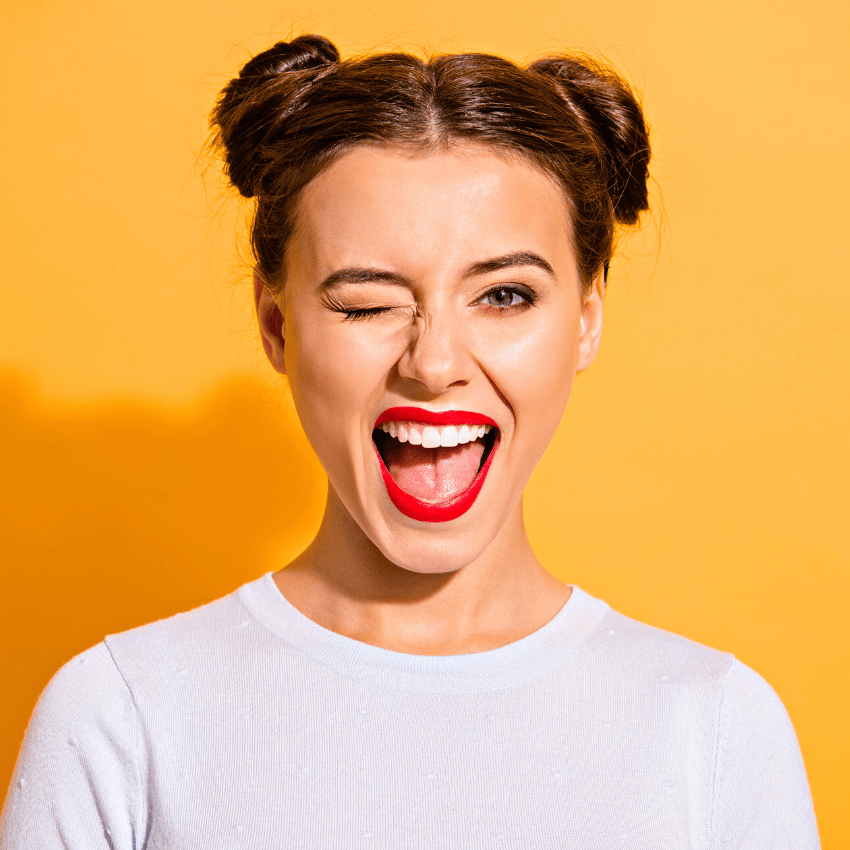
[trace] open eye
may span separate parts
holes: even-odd
[[[536,296],[533,291],[527,288],[514,285],[493,287],[481,297],[480,302],[503,311],[512,311],[518,308],[523,309],[533,305],[536,301]]]

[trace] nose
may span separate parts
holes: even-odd
[[[402,378],[416,383],[431,396],[438,396],[453,386],[464,386],[470,382],[474,368],[474,360],[470,354],[462,325],[458,318],[450,315],[419,314],[411,327],[411,339],[398,364],[398,372]]]

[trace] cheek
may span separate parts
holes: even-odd
[[[516,450],[527,451],[536,459],[541,455],[561,420],[573,386],[578,358],[577,334],[570,332],[571,317],[562,320],[541,322],[528,332],[507,340],[502,336],[494,342],[488,368],[491,378],[511,408],[520,439]]]
[[[363,416],[371,413],[373,400],[385,387],[387,373],[393,360],[395,345],[392,340],[381,339],[363,327],[336,321],[329,322],[325,316],[294,314],[287,326],[285,349],[287,371],[297,409],[308,435],[327,432],[340,439],[361,431]]]

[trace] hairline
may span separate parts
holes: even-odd
[[[394,140],[360,139],[337,146],[324,153],[316,162],[316,171],[298,191],[297,196],[291,206],[292,228],[287,244],[282,253],[282,262],[275,281],[267,281],[261,269],[254,269],[273,291],[280,292],[284,287],[290,247],[297,236],[301,204],[304,193],[313,182],[347,154],[361,148],[368,148],[386,150],[413,158],[425,158],[439,152],[463,151],[480,155],[496,155],[504,161],[529,165],[546,178],[553,186],[565,202],[568,230],[566,237],[574,254],[576,250],[575,239],[575,209],[573,201],[556,175],[531,153],[519,147],[450,134],[441,134],[442,138],[431,135],[420,139]],[[586,291],[591,283],[581,280],[582,289]],[[582,279],[581,269],[577,266],[577,272]]]

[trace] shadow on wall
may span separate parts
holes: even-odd
[[[64,409],[41,403],[20,377],[0,377],[0,542],[5,610],[0,620],[0,643],[3,659],[2,744],[0,748],[0,787],[5,791],[29,715],[46,681],[66,660],[111,633],[170,615],[222,596],[249,580],[297,553],[312,537],[324,504],[325,478],[292,411],[260,387],[244,380],[223,386],[204,403],[187,412],[170,413],[130,402]]]

